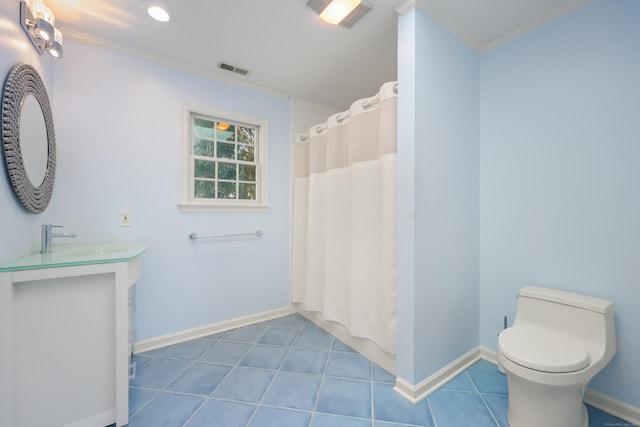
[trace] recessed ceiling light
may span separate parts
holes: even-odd
[[[358,6],[361,2],[361,0],[333,0],[323,11],[320,15],[320,17],[330,24],[337,25]]]
[[[148,14],[154,19],[161,22],[166,22],[170,20],[170,16],[166,10],[159,6],[152,6],[147,9]]]

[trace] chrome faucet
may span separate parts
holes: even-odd
[[[52,250],[52,241],[51,243],[52,238],[65,237],[74,238],[78,235],[75,233],[52,233],[52,228],[63,228],[59,225],[43,224],[41,230],[41,248],[40,253],[50,253]]]

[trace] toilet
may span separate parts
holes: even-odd
[[[504,329],[498,336],[497,355],[499,368],[506,374],[508,387],[508,420],[511,427],[588,427],[588,415],[582,400],[588,383],[612,358],[616,350],[616,342],[613,303],[607,300],[558,290],[532,286],[526,286],[520,289],[516,316],[512,327]]]

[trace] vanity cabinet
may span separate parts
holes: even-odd
[[[145,246],[138,245],[137,250],[117,255],[92,254],[93,262],[76,254],[62,262],[43,262],[32,268],[15,269],[15,265],[0,266],[0,426],[23,427],[63,426],[74,427],[103,427],[114,423],[119,427],[128,424],[128,400],[130,341],[129,297],[131,288],[138,280],[141,270],[141,255]]]

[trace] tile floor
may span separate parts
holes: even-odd
[[[506,380],[491,363],[480,360],[417,405],[412,405],[393,391],[394,377],[299,315],[288,316],[137,355],[137,374],[130,387],[130,427],[263,427],[267,426],[288,427],[412,427],[417,426],[440,427],[509,427],[506,419],[507,395]],[[630,426],[617,418],[589,406],[590,427]]]

